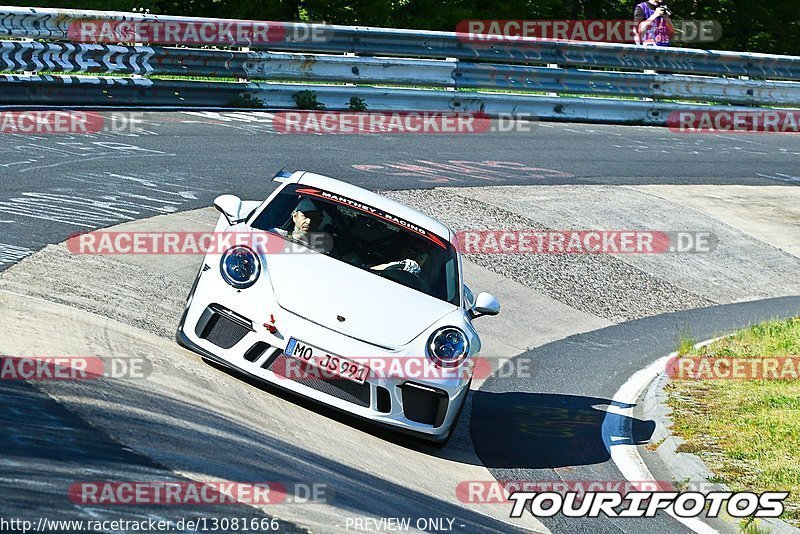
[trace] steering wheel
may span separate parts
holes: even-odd
[[[384,242],[388,242],[388,238],[392,238],[395,236],[388,236],[372,241],[364,241],[357,239],[353,239],[349,240],[348,244],[351,251],[358,255],[363,265],[368,265],[385,262],[385,253],[380,250],[375,250]]]
[[[430,287],[422,278],[415,274],[405,270],[395,269],[386,269],[378,271],[373,271],[386,278],[411,288],[422,292],[428,294],[430,293]]]

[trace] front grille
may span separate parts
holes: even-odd
[[[199,334],[200,338],[206,339],[210,342],[222,348],[227,349],[231,348],[244,338],[245,335],[252,330],[239,322],[235,321],[220,313],[213,312]]]
[[[326,378],[314,376],[314,369],[306,364],[280,353],[269,366],[269,370],[278,375],[297,382],[334,397],[364,407],[370,407],[370,387],[369,383],[360,384],[343,378]],[[300,373],[287,372],[288,369],[296,369],[299,362]],[[295,365],[286,365],[289,360]]]

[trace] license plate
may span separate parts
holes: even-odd
[[[321,377],[340,377],[363,385],[370,371],[369,367],[353,360],[332,354],[320,348],[291,337],[286,347],[285,354],[322,369]]]

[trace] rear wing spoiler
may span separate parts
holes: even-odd
[[[295,172],[287,170],[285,167],[273,176],[272,181],[279,183],[285,183]]]

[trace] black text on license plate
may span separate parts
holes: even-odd
[[[331,354],[319,348],[291,337],[284,353],[288,355],[310,364],[320,369],[322,378],[342,378],[363,384],[369,373],[369,367],[358,362],[339,356]]]

